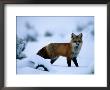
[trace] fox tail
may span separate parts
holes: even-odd
[[[38,51],[37,54],[38,55],[44,58],[45,59],[50,59],[49,54],[48,56],[48,52],[46,48],[47,47],[44,47]]]

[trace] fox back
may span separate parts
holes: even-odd
[[[65,57],[69,56],[71,52],[71,48],[72,48],[70,43],[50,43],[50,44],[46,46],[47,52],[48,50],[48,55],[54,58],[55,57],[61,56],[65,56]]]

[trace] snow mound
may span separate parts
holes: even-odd
[[[35,70],[38,71],[39,70],[44,71],[44,67],[47,68],[48,70],[48,72],[53,72],[54,71],[49,61],[50,60],[46,60],[41,57],[37,55],[34,55],[32,56],[21,60],[17,59],[17,73],[21,72],[19,73],[21,73],[23,71],[24,74],[25,72],[28,73],[29,73],[29,72],[27,72],[26,66],[28,68],[30,68]],[[35,68],[39,65],[42,65],[43,67],[38,67],[37,69]],[[24,70],[24,72],[23,69],[25,69],[26,69],[26,71]],[[31,69],[29,69],[29,70],[30,70]],[[32,72],[33,70],[32,71],[30,73]]]

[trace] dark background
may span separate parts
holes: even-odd
[[[27,3],[32,4],[106,4],[110,1],[108,0],[0,0],[1,3],[20,3],[18,4],[24,3],[22,4],[26,3],[27,5]]]
[[[110,81],[110,60],[109,62],[110,57],[109,52],[110,54],[110,32],[109,28],[110,30],[110,24],[109,26],[110,20],[110,5],[109,0],[0,0],[0,88],[1,86],[0,90],[2,89],[3,90],[51,90],[55,89],[54,90],[58,89],[61,90],[59,89],[64,90],[62,89],[69,90],[67,89],[72,90],[76,90],[74,89],[80,90],[85,89],[83,90],[93,89],[97,89],[95,90],[100,89],[98,90],[110,89],[109,87]],[[46,88],[33,88],[29,87],[31,88],[26,87],[24,88],[25,87],[16,88],[18,87],[14,88],[15,87],[11,88],[12,87],[8,88],[3,88],[4,84],[4,67],[5,53],[5,49],[4,47],[5,43],[4,45],[5,40],[4,35],[5,37],[4,32],[5,32],[4,29],[4,4],[13,4],[11,3],[16,4],[108,4],[107,11],[107,73],[108,71],[107,76],[108,88],[100,88],[102,87],[98,88],[100,87],[96,88],[83,88],[85,87],[81,88],[76,88],[78,87],[70,88],[64,88],[66,87],[58,88],[53,88],[55,87],[49,88],[50,87]]]

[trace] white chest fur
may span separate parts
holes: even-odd
[[[80,43],[77,47],[76,43],[73,43],[72,46],[72,57],[77,57],[79,53],[81,48],[81,44]]]

